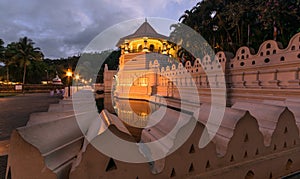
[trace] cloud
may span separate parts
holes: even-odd
[[[46,57],[56,58],[65,57],[76,54],[82,50],[95,36],[105,29],[115,24],[129,19],[145,17],[159,17],[170,18],[176,20],[179,18],[178,13],[192,7],[196,3],[190,0],[185,0],[189,3],[184,3],[183,0],[162,0],[143,1],[121,0],[117,1],[105,0],[78,0],[74,1],[68,0],[53,0],[49,1],[29,0],[2,0],[0,3],[0,22],[1,26],[0,33],[0,38],[9,43],[13,41],[17,41],[20,37],[26,36],[32,39],[42,50]]]

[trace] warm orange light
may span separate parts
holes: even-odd
[[[75,77],[76,80],[79,80],[80,78],[79,74],[76,74]]]
[[[66,71],[66,76],[71,77],[72,76],[72,72],[69,68],[67,72]]]
[[[142,86],[148,86],[148,78],[139,78],[139,85]]]

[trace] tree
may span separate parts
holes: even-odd
[[[9,81],[10,81],[10,77],[9,73],[11,65],[14,64],[14,60],[13,62],[12,58],[15,53],[16,46],[16,42],[11,42],[13,43],[8,44],[4,50],[3,56],[1,61],[5,64],[6,70],[6,80]]]
[[[190,10],[186,10],[183,15],[179,19],[180,22],[192,28],[199,33],[205,38],[209,45],[213,47],[215,51],[227,51],[235,53],[239,47],[246,45],[257,50],[263,41],[268,40],[278,40],[283,43],[284,46],[287,46],[291,37],[296,33],[300,31],[300,24],[298,23],[300,19],[300,0],[293,0],[289,1],[283,0],[225,0],[204,0],[199,2]],[[175,37],[177,32],[182,33],[176,27],[173,33]],[[187,56],[185,51],[184,55]]]
[[[4,43],[4,42],[1,38],[0,40],[0,59],[2,60],[4,57],[5,50]]]
[[[4,42],[1,38],[0,40],[0,62],[2,62],[6,65],[7,73],[7,81],[8,79],[8,68],[5,62],[5,51]]]
[[[23,84],[25,84],[26,76],[26,69],[29,64],[33,61],[41,61],[43,58],[43,54],[38,47],[34,47],[34,45],[35,43],[30,39],[26,37],[22,38],[20,38],[19,42],[18,42],[12,46],[14,47],[11,50],[12,59],[17,63],[23,68]]]

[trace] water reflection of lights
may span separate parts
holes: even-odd
[[[148,102],[144,101],[130,100],[116,100],[115,103],[114,108],[118,116],[121,120],[127,124],[132,126],[135,127],[143,128],[147,126],[149,120],[150,114],[157,110],[159,108],[158,105]]]
[[[138,114],[139,116],[144,117],[148,116],[148,113],[144,112],[142,112]]]

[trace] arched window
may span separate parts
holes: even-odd
[[[142,45],[138,45],[138,52],[141,52],[143,49]]]
[[[154,50],[154,46],[155,45],[151,44],[149,50],[149,51],[153,52]]]
[[[245,179],[253,179],[254,177],[254,172],[250,170],[251,171],[248,171],[245,177]]]

